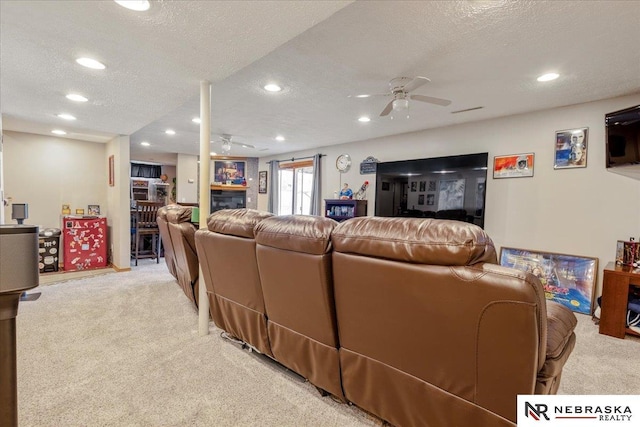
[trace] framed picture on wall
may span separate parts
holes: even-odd
[[[417,186],[418,182],[416,181],[412,181],[411,184],[410,189],[411,187],[410,191],[412,192],[416,192],[417,190]]]
[[[113,187],[115,185],[114,172],[115,174],[114,167],[115,167],[114,162],[114,155],[110,155],[108,159],[108,182],[109,186]]]
[[[426,191],[426,181],[420,181],[419,184],[419,191],[422,192]]]
[[[427,206],[433,206],[435,203],[435,195],[433,194],[427,194],[426,202]]]
[[[555,158],[554,169],[581,168],[587,167],[588,127],[560,131],[556,132],[555,149]]]
[[[259,174],[259,181],[258,192],[261,194],[266,194],[267,192],[267,171],[260,171]]]
[[[424,205],[425,203],[425,196],[424,194],[420,194],[418,197],[418,205]]]
[[[494,179],[504,178],[533,177],[534,173],[534,153],[526,153],[520,154],[498,156],[494,157],[493,176]]]
[[[87,211],[88,215],[100,215],[100,206],[98,205],[88,205],[88,207]]]
[[[428,191],[431,192],[435,192],[436,190],[436,182],[435,180],[433,181],[430,180],[428,183]]]
[[[596,258],[503,247],[500,252],[500,264],[530,273],[537,277],[543,285],[546,299],[552,300],[561,304],[573,311],[589,315],[593,313],[593,300],[595,285],[597,281],[598,259]]]
[[[224,184],[231,185],[242,185],[246,180],[245,170],[246,170],[246,161],[228,160],[216,160],[214,163],[214,169],[215,173],[214,178],[214,183],[224,185]]]

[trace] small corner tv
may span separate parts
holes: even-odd
[[[606,137],[606,168],[613,168],[640,165],[640,105],[607,114],[605,115]]]
[[[473,154],[378,163],[376,175],[376,196],[375,215],[387,217],[414,217],[452,219],[469,222],[484,227],[485,205],[485,190],[487,177],[488,153]]]

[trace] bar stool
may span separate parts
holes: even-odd
[[[161,241],[159,228],[157,222],[157,217],[158,209],[164,205],[160,202],[146,201],[137,201],[136,211],[134,212],[135,218],[134,230],[131,231],[134,236],[134,250],[131,257],[135,259],[135,265],[138,266],[138,259],[149,258],[156,258],[157,263],[159,263]],[[141,241],[145,236],[151,236],[152,241],[152,245],[150,250],[143,249],[141,252]]]

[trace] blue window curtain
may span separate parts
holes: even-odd
[[[321,197],[322,193],[321,188],[321,169],[320,165],[321,159],[321,154],[317,154],[313,156],[313,179],[311,195],[311,203],[310,210],[311,215],[321,216],[322,201]]]
[[[279,166],[280,162],[275,160],[271,160],[269,167],[269,171],[268,192],[269,192],[267,209],[268,211],[277,215],[278,214],[279,198]]]

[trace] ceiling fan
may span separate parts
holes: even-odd
[[[400,77],[390,80],[389,85],[390,92],[381,94],[368,94],[354,95],[358,98],[364,98],[376,96],[392,96],[393,98],[386,106],[380,114],[381,117],[389,115],[393,111],[401,111],[409,109],[409,99],[413,100],[443,106],[447,106],[451,104],[450,100],[422,95],[414,95],[409,93],[429,82],[429,78],[419,76],[414,78]]]
[[[223,153],[227,153],[231,151],[232,144],[240,146],[244,148],[248,148],[255,149],[255,146],[250,144],[234,141],[232,135],[228,134],[220,134],[219,139],[222,144],[221,148]]]

